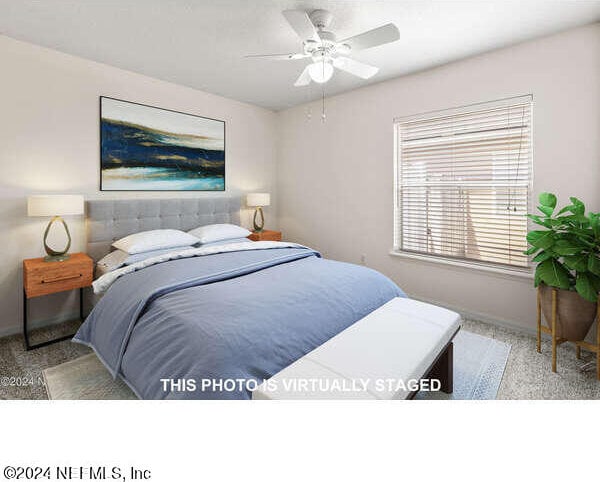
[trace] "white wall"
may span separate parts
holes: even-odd
[[[535,327],[535,293],[530,280],[491,274],[475,270],[402,259],[388,255],[393,237],[393,118],[423,112],[530,93],[534,95],[534,197],[542,191],[554,191],[564,203],[573,195],[585,201],[592,210],[600,211],[600,23],[467,59],[414,75],[399,78],[333,97],[326,101],[326,124],[319,122],[319,104],[299,106],[279,113],[279,156],[278,179],[280,226],[286,238],[311,245],[333,258],[358,263],[364,253],[368,265],[390,276],[412,296],[433,301],[492,320],[501,321],[531,330]],[[312,120],[305,114],[311,107]]]
[[[273,206],[266,211],[268,227],[276,227],[277,203],[275,180],[276,114],[264,109],[147,77],[0,36],[0,233],[0,336],[19,331],[21,324],[21,259],[43,255],[42,235],[46,219],[26,218],[26,196],[31,193],[71,192],[84,194],[88,198],[111,197],[184,197],[224,195],[249,191],[268,191],[274,195]],[[226,159],[227,193],[99,193],[99,95],[104,95],[209,117],[226,120]],[[74,314],[77,309],[70,294],[59,294],[45,300],[33,300],[31,307],[32,321],[47,319],[63,319]],[[67,219],[74,238],[72,252],[85,249],[83,218]]]

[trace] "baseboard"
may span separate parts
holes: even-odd
[[[79,311],[73,311],[72,313],[64,314],[50,318],[42,320],[38,320],[28,321],[28,327],[30,331],[35,329],[49,326],[72,320],[79,319]],[[0,338],[11,336],[22,333],[22,325],[18,325],[20,326],[8,327],[0,330]]]
[[[514,321],[510,320],[494,318],[489,315],[469,310],[462,307],[440,302],[436,300],[429,299],[416,296],[411,296],[411,298],[427,303],[439,306],[456,312],[465,318],[479,321],[526,334],[536,336],[536,329],[533,327],[526,327]]]

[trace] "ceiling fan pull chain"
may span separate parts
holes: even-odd
[[[325,105],[325,89],[323,84],[322,89],[322,106],[321,121],[323,124],[326,120]]]

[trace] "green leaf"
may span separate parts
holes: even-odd
[[[549,219],[548,220],[553,227],[569,226],[570,224],[570,218],[569,220],[567,216],[561,216]]]
[[[570,211],[574,214],[579,214],[583,215],[585,211],[585,206],[583,202],[582,202],[578,199],[574,197],[570,197],[570,200],[574,208]]]
[[[534,254],[536,252],[541,248],[533,247],[523,252],[523,254],[528,255]]]
[[[540,263],[537,267],[536,274],[539,274],[539,279],[549,286],[565,289],[569,289],[570,285],[570,278],[568,270],[553,258],[551,258]]]
[[[596,293],[600,292],[600,277],[595,275],[591,273],[587,273],[588,278],[590,279],[594,288],[596,292]]]
[[[600,276],[600,259],[593,254],[589,254],[588,260],[587,269],[592,273],[598,276]]]
[[[557,217],[558,216],[567,212],[570,212],[573,205],[571,204],[569,204],[556,213]]]
[[[532,260],[534,262],[542,262],[553,257],[553,256],[552,252],[548,251],[542,251],[536,255]]]
[[[578,215],[578,221],[584,226],[582,227],[589,228],[590,226],[590,221],[588,217],[583,213]]]
[[[543,219],[539,216],[530,214],[527,214],[527,217],[531,219],[537,224],[543,226],[547,228],[551,228],[552,227],[551,220],[547,220]]]
[[[593,232],[596,237],[600,237],[600,214],[598,213],[589,213],[588,218],[589,218],[590,226]]]
[[[546,249],[552,247],[554,243],[554,235],[553,231],[530,231],[527,235],[527,240],[531,245],[542,249]]]
[[[545,206],[538,206],[537,208],[548,217],[552,216],[552,214],[554,210],[553,208]]]
[[[589,241],[594,240],[594,235],[592,230],[584,226],[582,227],[576,227],[570,226],[569,230],[571,234],[575,234],[577,238],[586,237]]]
[[[538,272],[539,264],[537,269],[536,267],[536,269],[534,275],[534,287],[538,287],[541,282],[541,280],[540,276]]]
[[[584,204],[582,201],[575,197],[571,197],[569,198],[572,204],[577,206],[585,208]]]
[[[557,199],[555,195],[551,193],[545,192],[544,192],[539,195],[539,201],[542,206],[548,207],[552,209],[553,211],[556,206],[557,202]]]
[[[580,227],[588,227],[589,225],[589,220],[582,211],[582,213],[581,213],[573,214],[574,215],[570,216],[570,220]]]
[[[566,239],[560,239],[554,242],[552,247],[553,251],[562,256],[570,256],[579,254],[585,247]]]
[[[589,276],[585,273],[579,273],[576,282],[575,287],[577,292],[584,298],[589,301],[593,302],[597,302],[597,292]]]
[[[568,212],[572,213],[576,216],[578,216],[584,213],[585,211],[585,206],[582,204],[569,204],[555,214],[559,216],[564,213]]]
[[[584,272],[588,270],[588,257],[585,255],[578,254],[580,255],[566,256],[562,259],[564,263],[569,269],[580,272]]]
[[[575,218],[573,214],[565,214],[558,216],[558,215],[553,219],[555,219],[559,221],[564,225],[570,225],[574,223],[575,222]],[[570,208],[572,206],[566,206]]]

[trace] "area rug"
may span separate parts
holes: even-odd
[[[452,394],[446,394],[442,392],[420,392],[415,398],[421,400],[490,400],[496,398],[506,366],[511,348],[509,344],[464,330],[460,330],[454,340],[454,390]]]
[[[54,400],[129,400],[137,398],[125,383],[120,380],[114,380],[95,354],[92,353],[59,365],[42,370],[49,399]]]
[[[416,398],[423,400],[453,399],[458,400],[474,400],[495,399],[501,382],[511,348],[508,344],[463,330],[461,330],[454,339],[454,392],[450,395],[439,392],[420,392]],[[92,353],[43,371],[49,399],[60,400],[128,400],[137,398],[122,380],[114,380],[96,356]]]

